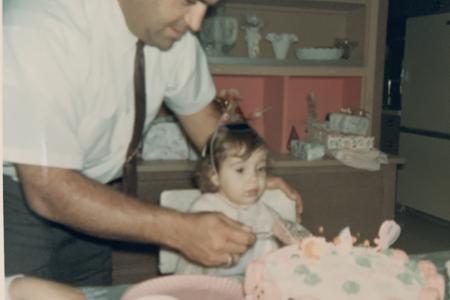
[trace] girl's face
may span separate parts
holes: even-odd
[[[266,183],[266,175],[267,151],[263,149],[257,149],[245,160],[238,156],[242,153],[234,153],[230,155],[223,161],[217,174],[213,174],[212,182],[220,187],[218,192],[224,196],[232,202],[236,204],[245,206],[250,205],[258,201],[265,189]]]

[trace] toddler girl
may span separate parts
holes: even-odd
[[[254,130],[245,123],[238,123],[219,126],[207,143],[197,168],[197,179],[202,195],[194,201],[190,209],[191,212],[202,212],[207,211],[221,212],[230,218],[238,221],[250,227],[256,234],[258,238],[254,245],[241,257],[231,252],[226,266],[214,268],[207,268],[193,263],[180,256],[175,273],[204,274],[233,277],[242,280],[246,265],[252,260],[266,253],[280,247],[271,234],[273,219],[271,210],[259,199],[265,191],[267,170],[268,150],[263,141]]]

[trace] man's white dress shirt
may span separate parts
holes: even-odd
[[[19,163],[72,169],[81,171],[84,175],[103,183],[107,182],[120,176],[128,145],[131,138],[134,116],[133,72],[136,37],[129,32],[117,0],[5,0],[3,15],[4,50],[3,89],[4,142],[3,153],[5,174],[16,177],[11,163]],[[146,128],[157,114],[163,100],[176,114],[187,115],[197,112],[211,101],[216,93],[204,53],[193,34],[187,33],[169,51],[161,51],[154,47],[145,46],[147,91]]]

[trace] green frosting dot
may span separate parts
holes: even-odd
[[[360,289],[360,287],[358,283],[354,281],[347,281],[342,285],[342,289],[348,294],[355,294],[359,293]]]
[[[405,273],[409,272],[407,273],[412,277],[411,280],[417,282],[421,285],[424,285],[425,283],[424,279],[421,273],[417,262],[413,260],[409,260],[405,265]]]
[[[416,261],[412,260],[411,260],[409,261],[405,264],[405,266],[406,268],[414,272],[419,271],[418,263]]]
[[[394,251],[393,249],[388,249],[390,248],[383,250],[380,252],[384,254],[389,257],[393,255]]]
[[[308,274],[310,271],[308,267],[304,265],[300,265],[298,266],[294,269],[294,273],[302,275],[304,274]]]
[[[304,283],[310,285],[315,285],[321,282],[321,278],[316,274],[312,273],[308,273],[310,274],[307,274],[304,280]]]
[[[403,284],[407,285],[411,285],[413,282],[413,277],[408,273],[400,273],[396,276]]]
[[[356,256],[358,257],[355,257],[355,260],[356,264],[362,267],[364,267],[371,268],[372,266],[370,260],[368,258],[360,256]]]

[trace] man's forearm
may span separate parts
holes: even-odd
[[[183,221],[182,214],[143,202],[114,190],[107,186],[98,183],[73,170],[27,165],[17,165],[20,180],[23,185],[29,205],[38,214],[52,221],[66,225],[92,235],[107,238],[123,240],[157,243],[172,246],[176,243],[177,230],[179,223]]]

